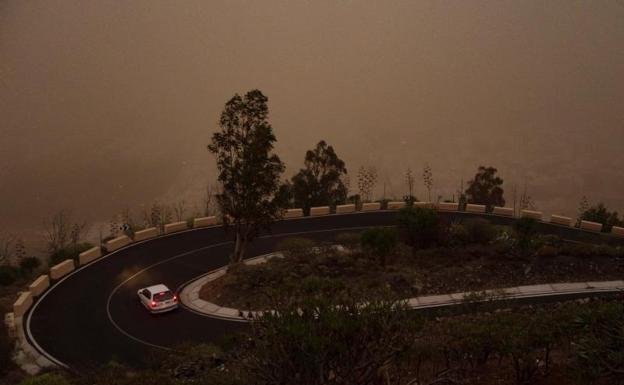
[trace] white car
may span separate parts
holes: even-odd
[[[138,290],[137,294],[142,304],[152,313],[158,313],[170,311],[176,309],[178,306],[178,299],[176,295],[163,284],[159,284]]]

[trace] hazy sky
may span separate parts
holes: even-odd
[[[157,199],[168,203],[180,197],[199,200],[204,183],[214,178],[214,161],[205,149],[224,103],[235,93],[259,87],[269,98],[270,118],[278,138],[277,151],[288,166],[288,177],[302,165],[304,151],[323,138],[333,145],[353,175],[360,166],[376,165],[380,174],[379,194],[385,180],[387,195],[404,195],[403,171],[410,165],[420,177],[425,162],[432,164],[435,192],[448,197],[456,190],[462,177],[469,180],[480,164],[497,166],[509,190],[512,183],[526,183],[540,210],[574,215],[581,194],[624,212],[624,1],[526,1],[232,1],[11,1],[0,1],[0,211],[0,231],[14,221],[25,227],[39,228],[43,217],[62,207],[89,221],[107,220],[124,205],[134,208]],[[417,195],[423,198],[425,189],[419,179]]]

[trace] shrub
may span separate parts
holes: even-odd
[[[11,358],[13,354],[14,343],[13,339],[9,338],[8,332],[3,321],[0,324],[0,376],[3,376],[13,365]]]
[[[363,248],[373,255],[379,258],[381,265],[385,267],[387,256],[394,251],[398,243],[398,236],[397,231],[393,228],[386,228],[380,227],[378,228],[373,228],[365,230],[362,234],[361,241]]]
[[[359,246],[361,239],[361,235],[357,233],[347,232],[343,232],[345,233],[340,233],[336,235],[335,239],[337,243],[347,248],[353,248]]]
[[[93,247],[93,245],[86,242],[68,246],[57,251],[50,255],[49,259],[49,263],[51,266],[62,262],[67,259],[72,259],[77,260],[80,253],[81,253]]]
[[[1,265],[0,268],[0,285],[5,286],[12,284],[17,279],[18,275],[18,271],[15,267],[8,265]]]
[[[542,245],[537,251],[537,256],[541,258],[553,258],[557,256],[558,254],[558,250],[556,247],[548,245]]]
[[[451,223],[448,228],[448,244],[451,246],[462,246],[468,244],[470,241],[470,235],[467,229],[463,224],[459,223]]]
[[[407,207],[400,210],[398,215],[398,219],[400,226],[406,233],[410,245],[419,248],[426,248],[437,242],[439,238],[439,225],[437,212],[432,209]]]
[[[46,374],[39,375],[35,377],[28,378],[22,381],[19,385],[70,385],[69,381],[59,374],[53,373],[44,373]]]
[[[523,217],[516,220],[513,225],[514,230],[518,241],[518,245],[521,249],[526,250],[530,248],[534,236],[537,230],[537,222],[534,218]]]
[[[31,273],[40,266],[41,262],[37,257],[27,257],[20,260],[20,269],[22,273],[22,274],[26,275]]]
[[[289,237],[291,238],[286,238],[278,242],[277,245],[276,250],[285,251],[299,251],[309,249],[311,249],[317,245],[316,241],[307,238],[295,237]]]
[[[462,223],[468,235],[469,242],[474,243],[482,244],[486,244],[492,241],[496,236],[496,230],[492,224],[488,220],[481,218],[471,218],[466,220]]]

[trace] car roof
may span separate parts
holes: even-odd
[[[155,285],[145,288],[148,290],[153,294],[159,293],[164,291],[168,291],[169,289],[168,287],[163,284],[157,284],[159,285]]]

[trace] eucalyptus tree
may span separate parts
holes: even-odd
[[[281,215],[282,200],[280,194],[280,177],[286,167],[277,155],[272,152],[276,138],[268,121],[268,98],[258,90],[251,90],[242,97],[236,93],[226,104],[219,120],[220,131],[213,134],[208,150],[215,155],[218,169],[218,180],[221,185],[221,191],[216,196],[226,226],[233,228],[235,245],[231,259],[231,263],[238,263],[244,258],[248,244],[258,233],[261,228],[267,227]]]

